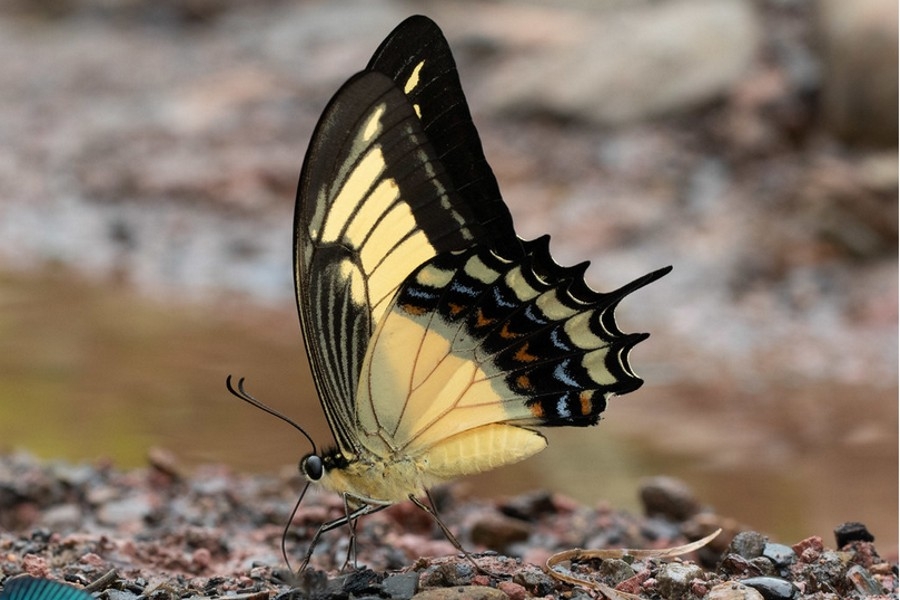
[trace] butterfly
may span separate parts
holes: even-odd
[[[294,219],[294,264],[297,304],[315,385],[336,445],[321,452],[315,449],[299,463],[305,479],[343,496],[346,515],[319,528],[302,563],[307,565],[320,534],[348,523],[352,529],[358,517],[409,499],[434,516],[447,538],[463,550],[432,508],[420,500],[435,484],[520,461],[544,449],[548,441],[535,427],[596,425],[611,396],[635,391],[643,383],[629,365],[629,351],[648,334],[624,334],[613,317],[616,306],[627,295],[668,273],[669,267],[650,273],[612,292],[596,293],[583,280],[588,263],[562,268],[550,257],[548,236],[526,242],[518,237],[474,125],[448,43],[436,23],[421,15],[403,21],[381,44],[364,70],[351,77],[333,96],[316,126],[301,170]],[[284,419],[243,391],[243,379],[235,390],[228,379],[231,392]]]
[[[92,600],[93,596],[85,591],[60,582],[28,576],[24,576],[7,579],[0,594],[0,600]]]

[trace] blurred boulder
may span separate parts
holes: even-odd
[[[493,108],[508,111],[545,113],[607,125],[627,123],[655,116],[688,110],[721,97],[750,70],[760,44],[761,24],[750,2],[743,0],[672,0],[664,2],[613,3],[594,10],[558,7],[542,9],[504,5],[509,14],[506,27],[492,30],[490,36],[507,35],[511,58],[488,73],[486,85]],[[510,19],[526,27],[508,27]]]
[[[896,147],[898,136],[898,5],[896,0],[858,0],[852,3],[841,0],[820,0],[817,4],[817,30],[823,65],[824,83],[822,98],[825,124],[832,132],[847,141],[865,146]]]

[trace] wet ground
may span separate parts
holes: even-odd
[[[310,380],[293,310],[254,309],[241,301],[223,302],[214,314],[194,303],[153,303],[126,288],[115,290],[60,273],[38,279],[7,276],[3,286],[13,320],[6,320],[1,357],[6,402],[0,404],[0,436],[6,449],[26,447],[46,456],[85,460],[111,456],[122,467],[144,467],[149,447],[167,447],[189,465],[216,463],[259,474],[294,471],[297,459],[310,450],[296,432],[229,395],[224,386],[225,375],[247,376],[251,392],[302,423],[321,445],[330,438]],[[459,493],[491,498],[536,489],[554,490],[589,505],[604,501],[621,508],[639,510],[637,489],[644,477],[665,474],[687,480],[704,503],[780,541],[825,534],[845,519],[865,521],[884,550],[896,549],[896,451],[889,429],[897,414],[891,391],[864,385],[813,384],[756,393],[718,379],[718,386],[656,383],[652,374],[645,374],[649,383],[639,392],[614,400],[598,428],[549,430],[550,447],[527,462],[463,481]],[[665,364],[668,359],[637,351],[638,365]],[[789,393],[794,408],[779,407]],[[827,398],[855,400],[827,404]]]

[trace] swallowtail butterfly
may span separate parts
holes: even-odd
[[[648,334],[625,334],[617,327],[613,311],[625,296],[666,274],[666,267],[609,293],[590,290],[583,277],[587,264],[562,268],[550,257],[547,236],[528,242],[519,238],[484,154],[465,99],[448,43],[435,23],[420,15],[402,22],[379,47],[366,68],[349,79],[330,100],[314,132],[301,172],[294,219],[294,263],[297,300],[305,343],[322,406],[337,446],[305,456],[299,466],[307,480],[344,496],[347,515],[320,528],[305,558],[308,562],[320,534],[392,504],[409,499],[438,518],[419,498],[435,484],[520,461],[542,450],[548,444],[536,426],[586,426],[596,424],[610,397],[636,390],[642,383],[629,365],[628,352]],[[268,410],[229,380],[229,388],[242,398]],[[447,528],[440,526],[450,540],[460,547]]]

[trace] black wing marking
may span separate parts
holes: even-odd
[[[387,75],[403,88],[411,103],[417,107],[423,128],[434,148],[438,159],[444,164],[456,190],[467,202],[481,226],[477,232],[479,239],[503,256],[514,258],[522,255],[522,248],[513,228],[512,217],[502,198],[496,179],[486,159],[461,86],[455,62],[448,44],[439,27],[427,17],[416,15],[405,20],[388,36],[374,54],[367,68]]]

